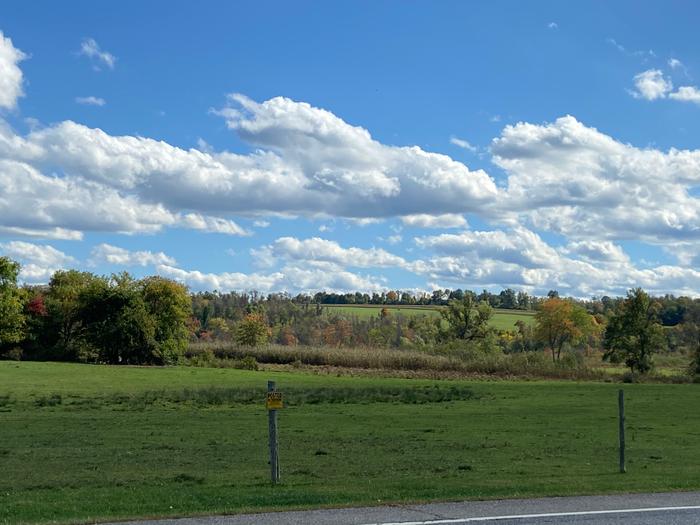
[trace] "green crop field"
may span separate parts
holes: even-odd
[[[386,307],[392,315],[412,316],[421,315],[426,315],[434,317],[440,317],[440,307],[434,306],[418,306],[390,305],[386,306],[378,305],[324,305],[326,312],[346,316],[355,316],[360,318],[364,318],[378,316],[382,308]],[[530,311],[508,310],[496,309],[490,323],[495,328],[501,330],[514,330],[516,321],[521,320],[530,325],[534,324],[534,312]]]
[[[617,473],[617,385],[608,383],[428,381],[197,368],[145,368],[0,361],[0,523],[68,523],[150,516],[174,516],[254,510],[452,499],[700,489],[700,385],[625,384],[628,422],[628,474]],[[288,406],[279,414],[282,484],[273,488],[268,482],[267,445],[267,418],[263,403],[265,381],[275,378]]]
[[[381,310],[385,308],[393,315],[411,316],[420,315],[426,315],[436,317],[440,317],[439,307],[427,306],[379,305],[322,305],[327,312],[341,315],[352,316],[363,318],[376,316],[380,315]]]

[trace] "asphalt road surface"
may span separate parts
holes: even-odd
[[[394,505],[386,506],[220,516],[148,521],[122,522],[118,525],[453,525],[465,524],[522,525],[559,524],[568,525],[700,525],[700,492],[666,493],[552,498],[519,500],[476,501],[411,505]]]

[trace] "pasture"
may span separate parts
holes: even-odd
[[[378,316],[383,308],[387,308],[391,315],[412,316],[425,315],[437,318],[440,317],[440,306],[402,305],[322,305],[327,313],[344,316],[364,318]],[[490,321],[491,326],[500,330],[514,330],[516,321],[521,320],[529,325],[535,325],[534,311],[515,310],[495,309],[493,316]]]
[[[253,510],[434,500],[700,489],[700,389],[697,385],[625,384],[628,425],[628,474],[617,473],[617,384],[588,382],[440,381],[318,375],[300,373],[202,368],[152,368],[0,361],[0,523],[70,523],[152,516],[173,516]],[[271,487],[267,462],[267,421],[263,397],[266,379],[275,379],[288,405],[279,415],[282,485]]]

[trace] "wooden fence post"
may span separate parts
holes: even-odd
[[[626,473],[625,454],[625,418],[624,395],[624,391],[620,388],[618,396],[619,422],[619,465],[620,473]]]
[[[280,474],[278,450],[277,414],[277,409],[268,409],[269,444],[271,476],[271,482],[274,484],[278,483],[280,479]],[[276,385],[274,381],[268,381],[267,388],[268,393],[276,391]]]

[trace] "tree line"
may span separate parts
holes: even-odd
[[[536,308],[540,299],[530,295],[526,292],[522,291],[517,292],[509,287],[497,294],[484,290],[479,294],[459,288],[454,290],[448,289],[438,289],[430,293],[421,293],[417,294],[399,290],[393,290],[385,292],[375,292],[371,294],[358,292],[348,293],[319,292],[313,295],[300,294],[290,299],[298,303],[361,305],[430,305],[445,306],[451,301],[456,300],[460,301],[467,295],[472,295],[480,302],[486,302],[493,308],[525,310],[531,310]]]
[[[17,278],[20,268],[16,262],[0,257],[0,354],[6,357],[120,364],[146,364],[163,365],[176,363],[188,345],[190,332],[188,325],[191,318],[191,298],[185,286],[168,279],[153,277],[137,280],[126,273],[105,277],[73,270],[56,272],[46,287],[17,287]]]
[[[554,362],[578,357],[586,352],[599,351],[607,361],[626,364],[633,372],[645,373],[653,368],[653,355],[661,351],[678,352],[691,358],[693,371],[700,375],[700,300],[683,297],[651,297],[640,289],[630,290],[626,297],[601,297],[582,301],[562,297],[554,290],[543,298],[507,289],[498,294],[457,290],[442,290],[418,296],[398,291],[379,294],[277,294],[200,292],[191,294],[183,284],[157,276],[136,279],[125,272],[107,277],[74,270],[57,271],[46,286],[18,286],[19,264],[5,257],[0,257],[0,357],[120,364],[177,364],[191,343],[199,341],[228,341],[245,347],[266,344],[347,347],[381,347],[403,349],[423,349],[433,352],[548,352]],[[517,321],[512,329],[498,331],[490,324],[495,309],[507,306],[514,310],[534,310],[535,324]],[[339,314],[327,304],[379,304],[378,315],[364,317]],[[387,307],[396,304],[440,304],[439,315],[406,315]]]

